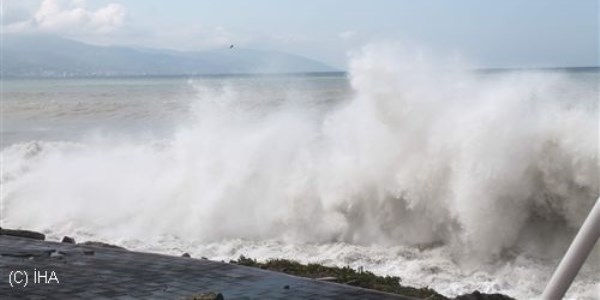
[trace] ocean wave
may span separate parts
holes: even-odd
[[[248,105],[261,102],[237,91],[233,85],[223,89],[198,87],[198,98],[190,110],[192,121],[179,126],[172,138],[132,140],[104,136],[73,143],[39,141],[12,145],[2,150],[2,181],[3,225],[33,228],[60,228],[61,232],[81,228],[100,234],[134,238],[171,234],[207,243],[240,238],[257,241],[274,239],[296,243],[401,246],[437,245],[444,248],[444,256],[463,265],[475,262],[509,261],[523,253],[538,259],[559,257],[599,194],[598,128],[597,87],[583,86],[564,74],[532,72],[511,73],[482,76],[457,65],[434,63],[418,53],[391,46],[368,46],[352,57],[349,74],[352,90],[351,97],[324,110],[313,101],[290,101],[275,106]]]

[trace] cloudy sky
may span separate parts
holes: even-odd
[[[527,1],[513,0],[494,1],[486,0],[435,1],[431,0],[303,0],[198,0],[194,1],[162,0],[2,0],[2,32],[16,34],[48,33],[96,44],[192,50],[214,49],[234,44],[239,47],[285,51],[316,59],[340,68],[345,68],[348,53],[370,42],[393,41],[419,46],[442,55],[459,55],[480,66],[496,67],[569,66],[599,65],[599,0],[531,0]]]

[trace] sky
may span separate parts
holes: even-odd
[[[366,44],[387,41],[418,46],[443,56],[459,56],[480,67],[541,67],[600,66],[599,0],[501,0],[456,0],[452,1],[414,0],[215,0],[182,1],[178,0],[2,0],[1,25],[2,33],[21,34],[41,33],[57,35],[93,44],[159,48],[190,51],[197,51],[221,48],[234,44],[238,47],[284,51],[318,60],[341,69],[346,69],[348,54],[359,49]]]

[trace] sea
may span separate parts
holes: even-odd
[[[599,194],[599,71],[595,69],[509,70],[489,71],[405,63],[382,55],[365,55],[352,60],[348,73],[333,74],[83,78],[1,79],[1,227],[41,230],[53,241],[68,235],[79,241],[98,240],[136,250],[229,261],[242,255],[260,260],[283,258],[309,263],[362,268],[376,274],[399,276],[402,285],[432,288],[449,297],[471,292],[502,293],[520,299],[537,299],[561,257]],[[567,299],[600,299],[600,247],[596,247],[567,293]]]

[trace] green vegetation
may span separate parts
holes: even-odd
[[[222,294],[220,293],[209,292],[207,293],[202,293],[193,295],[182,299],[183,300],[224,300],[224,298]]]
[[[449,299],[428,288],[417,288],[407,287],[400,285],[400,278],[393,276],[377,276],[371,272],[360,270],[354,270],[348,266],[344,267],[329,267],[318,264],[309,264],[307,265],[292,261],[283,259],[272,259],[262,263],[250,258],[240,256],[239,260],[231,260],[230,263],[258,268],[285,273],[297,276],[305,277],[346,284],[363,288],[376,290],[424,299],[438,300]]]

